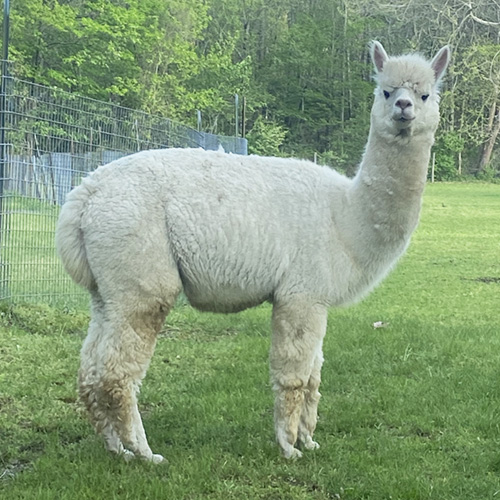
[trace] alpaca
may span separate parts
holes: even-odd
[[[388,57],[380,42],[370,44],[377,80],[368,143],[357,175],[352,180],[330,169],[303,160],[234,155],[193,149],[151,150],[134,154],[100,167],[68,195],[57,225],[56,245],[64,266],[75,281],[89,290],[91,298],[91,322],[82,348],[78,391],[95,427],[113,452],[161,463],[163,456],[151,452],[137,406],[138,392],[155,347],[156,336],[181,290],[196,309],[218,312],[237,312],[269,300],[273,305],[270,375],[275,398],[274,417],[276,438],[285,458],[301,457],[297,444],[308,450],[320,446],[313,439],[317,418],[323,340],[327,323],[327,307],[349,304],[361,299],[380,282],[404,252],[418,221],[430,152],[439,118],[438,84],[448,64],[451,50],[444,46],[430,62],[418,55]]]

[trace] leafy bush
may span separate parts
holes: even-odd
[[[287,132],[282,126],[258,116],[251,130],[247,135],[249,153],[253,154],[269,156],[280,156],[280,148],[284,142]]]
[[[465,143],[458,133],[451,131],[452,132],[447,132],[438,137],[435,148],[435,160],[434,179],[440,181],[456,180],[458,176],[457,154],[463,150]]]
[[[500,181],[500,172],[496,170],[494,166],[490,164],[489,166],[485,167],[482,171],[477,174],[476,178],[481,181],[486,182],[495,182],[495,183]]]

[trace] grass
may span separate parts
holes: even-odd
[[[435,184],[427,187],[421,224],[407,254],[387,280],[362,305],[330,312],[317,438],[322,447],[293,463],[282,459],[274,442],[271,395],[267,370],[270,305],[234,315],[200,314],[183,303],[169,316],[142,391],[141,408],[152,448],[166,456],[170,464],[157,466],[139,461],[127,464],[108,455],[79,410],[75,394],[78,354],[88,319],[86,313],[29,305],[3,306],[0,311],[0,499],[183,499],[355,500],[500,499],[500,186],[481,184]],[[373,329],[375,321],[384,321],[385,328]]]

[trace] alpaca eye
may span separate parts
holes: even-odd
[[[390,97],[390,93],[389,92],[384,90],[383,93],[385,98],[388,99]]]
[[[426,101],[428,99],[429,95],[422,95],[421,97],[423,101]]]

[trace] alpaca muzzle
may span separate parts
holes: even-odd
[[[402,124],[405,126],[409,126],[411,121],[415,119],[414,103],[409,93],[406,89],[398,89],[395,99],[393,110],[392,119],[400,124]]]

